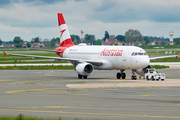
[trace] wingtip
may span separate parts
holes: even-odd
[[[5,58],[6,54],[3,50],[4,56]]]
[[[176,54],[176,58],[179,56],[177,55],[179,54],[175,53]]]

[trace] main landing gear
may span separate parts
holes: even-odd
[[[87,79],[87,76],[83,76],[79,74],[78,75],[79,80],[80,79],[84,78],[82,79]]]
[[[116,76],[117,78],[118,79],[122,79],[120,78],[125,79],[126,77],[126,75],[123,71],[125,70],[120,70],[120,72],[118,72]]]
[[[132,74],[134,75],[131,76],[131,80],[136,80],[137,78],[137,76],[135,74],[135,70],[132,70]]]

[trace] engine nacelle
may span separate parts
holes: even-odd
[[[84,62],[86,63],[79,63],[76,67],[75,69],[77,73],[83,76],[88,76],[92,74],[94,69],[93,65],[89,63],[88,63]]]

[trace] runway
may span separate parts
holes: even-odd
[[[83,79],[81,80],[77,79],[77,73],[73,70],[0,70],[0,115],[6,116],[7,115],[12,116],[16,116],[21,113],[27,116],[32,116],[48,118],[57,118],[60,116],[67,119],[71,118],[94,119],[126,119],[134,119],[138,120],[140,119],[144,120],[165,119],[180,119],[180,91],[180,87],[177,86],[180,84],[180,77],[179,75],[180,69],[163,69],[158,71],[165,72],[167,80],[163,81],[147,81],[142,79],[137,81],[133,80],[129,80],[131,75],[131,71],[126,71],[127,76],[127,80],[117,80],[115,77],[117,72],[119,72],[115,70],[111,71],[94,71],[93,75],[88,77],[88,79]],[[66,85],[74,85],[95,84],[99,84],[99,87],[91,88],[70,88]],[[169,84],[170,81],[177,82],[170,86],[158,86],[154,87],[153,85],[160,84]],[[115,84],[118,86],[112,87],[100,87],[100,86],[104,84]],[[145,86],[131,86],[134,84],[144,83],[145,81]],[[129,84],[129,86],[123,87],[119,87],[124,84]],[[152,84],[152,86],[148,86],[148,84]]]

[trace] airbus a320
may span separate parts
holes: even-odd
[[[101,70],[119,70],[119,71],[116,75],[117,79],[125,79],[126,77],[125,70],[132,70],[132,74],[131,79],[136,79],[136,77],[135,72],[140,75],[144,76],[144,70],[149,66],[150,60],[171,57],[177,57],[178,55],[165,56],[149,58],[149,57],[146,52],[146,51],[141,48],[134,46],[99,46],[95,45],[91,46],[84,43],[78,44],[80,45],[75,45],[72,41],[65,21],[62,13],[58,13],[58,23],[60,30],[60,46],[62,47],[59,47],[54,50],[46,50],[44,51],[55,52],[59,57],[51,57],[43,56],[27,55],[13,54],[9,54],[7,55],[20,56],[25,56],[35,58],[44,58],[58,60],[63,60],[68,61],[74,65],[75,69],[75,70],[78,74],[78,78],[80,79],[84,78],[85,79],[93,73],[94,69]]]

